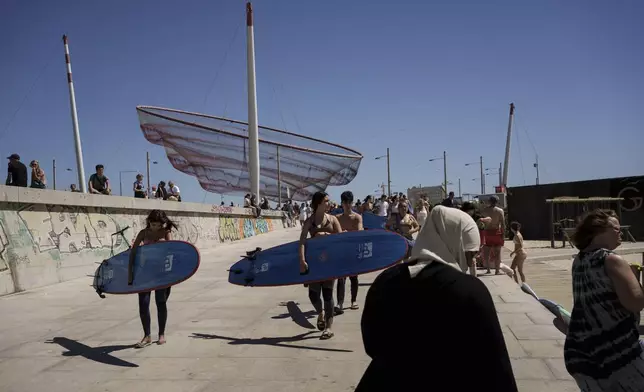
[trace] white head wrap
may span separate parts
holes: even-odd
[[[480,247],[480,236],[478,228],[472,217],[459,209],[442,206],[436,206],[430,212],[420,233],[417,238],[410,257],[408,261],[419,261],[414,265],[409,266],[410,276],[414,277],[429,263],[436,261],[445,263],[465,273],[468,269],[465,252],[471,252],[478,251]]]

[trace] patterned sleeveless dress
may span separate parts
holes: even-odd
[[[581,252],[575,257],[572,268],[572,280],[574,304],[564,350],[564,356],[566,368],[583,392],[624,391],[644,391],[644,351],[639,338],[639,317],[622,306],[619,300],[612,282],[605,269],[605,258],[613,252],[606,249],[600,249],[588,252]]]

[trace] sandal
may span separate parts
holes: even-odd
[[[157,344],[160,345],[162,345],[166,343],[165,337],[164,335],[160,335],[158,341],[157,339]]]
[[[320,335],[320,340],[327,340],[332,338],[333,336],[334,338],[334,334],[332,331],[328,330],[324,330],[321,336]]]
[[[318,317],[317,323],[317,327],[320,331],[324,331],[326,328],[326,322],[323,317]]]
[[[354,310],[358,310],[359,309],[359,305],[357,303],[353,302],[351,305],[350,309]]]
[[[138,349],[146,347],[152,344],[150,337],[144,337],[144,338],[134,346]]]

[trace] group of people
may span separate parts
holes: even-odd
[[[5,185],[10,186],[27,187],[29,183],[29,188],[46,189],[47,183],[45,172],[40,165],[38,160],[32,160],[29,165],[31,172],[31,181],[29,182],[27,165],[21,162],[21,158],[19,154],[14,153],[7,157],[8,161],[8,170]]]
[[[409,259],[382,272],[372,284],[366,296],[361,323],[362,337],[366,352],[372,360],[356,388],[357,392],[419,389],[423,383],[430,382],[436,390],[471,390],[483,388],[493,391],[518,391],[504,338],[491,295],[483,283],[469,272],[481,250],[482,241],[492,237],[492,250],[498,246],[498,232],[485,228],[482,236],[481,224],[490,225],[500,218],[488,212],[480,215],[467,204],[460,209],[439,205],[430,208]],[[644,389],[644,346],[639,339],[637,313],[644,309],[644,291],[627,262],[613,251],[622,243],[619,222],[614,212],[597,210],[589,213],[581,220],[572,241],[579,250],[572,267],[574,303],[564,349],[566,367],[582,391],[639,391]],[[305,256],[306,238],[363,229],[362,218],[356,211],[352,192],[344,192],[341,197],[343,212],[339,214],[329,214],[329,195],[319,191],[311,198],[311,214],[303,223],[299,251],[299,272],[306,275],[309,267]],[[321,339],[332,339],[334,317],[343,312],[346,278],[337,281],[337,307],[334,303],[334,280],[308,284],[309,298],[317,314],[317,326],[322,332]],[[131,269],[138,246],[171,239],[171,230],[177,226],[162,211],[154,210],[148,216],[145,228],[139,232],[134,242],[130,260]],[[136,346],[144,347],[152,343],[149,307],[151,293],[139,293],[139,311],[145,337]],[[158,344],[165,344],[166,304],[171,291],[167,288],[155,292],[159,326]],[[358,277],[351,278],[351,309],[357,309]],[[408,214],[405,203],[398,202],[398,214]],[[519,238],[519,227],[515,225],[511,228]],[[487,208],[495,209],[494,199]]]

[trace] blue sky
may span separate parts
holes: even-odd
[[[598,0],[536,1],[497,0],[485,1],[303,1],[261,0],[254,2],[259,123],[311,135],[356,149],[365,156],[356,179],[347,187],[361,198],[386,180],[385,160],[373,160],[390,148],[393,191],[403,191],[413,185],[438,185],[442,180],[442,162],[427,162],[447,151],[449,180],[455,183],[462,178],[462,192],[479,192],[478,166],[464,167],[483,155],[486,167],[497,167],[503,159],[509,102],[517,106],[508,186],[535,183],[534,156],[538,151],[542,183],[644,174],[644,41],[644,2],[634,1],[607,2]],[[204,193],[195,179],[173,169],[161,148],[147,143],[138,127],[135,105],[156,105],[246,120],[245,2],[241,0],[71,1],[0,0],[0,33],[3,39],[0,67],[0,153],[20,153],[24,161],[39,158],[51,179],[51,159],[57,158],[59,189],[75,181],[75,156],[61,34],[69,37],[86,173],[91,174],[96,163],[103,163],[117,193],[119,170],[145,171],[145,151],[160,163],[152,167],[152,181],[175,179],[188,201],[218,203],[221,195]],[[333,187],[328,189],[336,200],[345,187]],[[130,172],[123,188],[131,189]],[[490,185],[498,181],[495,175],[487,178]],[[240,199],[224,196],[227,201]]]

